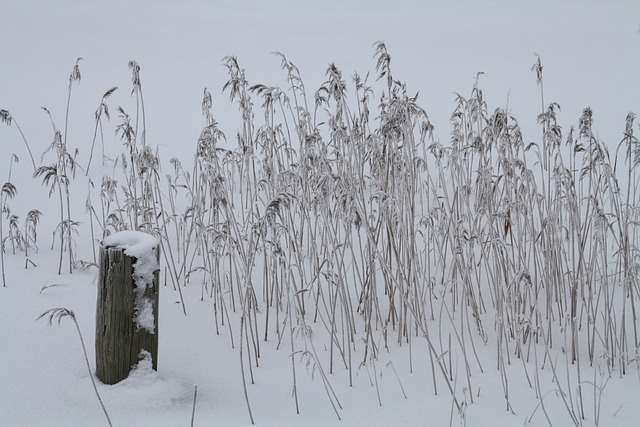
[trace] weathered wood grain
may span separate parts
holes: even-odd
[[[146,350],[151,354],[153,370],[157,370],[158,348],[158,331],[159,271],[154,273],[153,284],[145,290],[144,297],[152,300],[154,323],[154,334],[142,328],[138,328],[135,319],[136,284],[133,274],[133,270],[136,259],[125,254],[124,248],[102,247],[100,253],[96,322],[96,337],[95,341],[96,359],[96,375],[104,384],[114,384],[126,378],[132,369],[138,362],[141,351]],[[156,246],[154,250],[157,259],[159,259],[159,250]]]

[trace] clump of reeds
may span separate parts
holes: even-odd
[[[252,84],[235,56],[223,59],[229,78],[222,88],[239,110],[241,126],[231,143],[214,118],[212,94],[205,88],[202,101],[203,127],[194,146],[192,166],[171,158],[171,172],[161,177],[162,158],[146,136],[146,121],[139,64],[130,61],[135,107],[131,115],[120,105],[115,132],[125,151],[113,160],[106,158],[102,116],[109,118],[106,102],[116,89],[107,90],[96,113],[93,143],[90,152],[70,155],[66,143],[68,111],[64,134],[54,127],[55,163],[38,168],[36,174],[60,200],[60,268],[66,243],[71,268],[72,255],[69,180],[73,179],[77,156],[88,154],[87,175],[99,129],[103,148],[99,211],[90,200],[93,182],[89,182],[88,212],[105,234],[129,228],[150,232],[160,237],[166,273],[182,301],[182,288],[196,281],[201,285],[200,298],[212,300],[216,332],[228,327],[231,347],[238,347],[245,396],[251,422],[250,388],[261,360],[261,341],[276,340],[290,356],[295,408],[299,411],[297,383],[301,364],[319,376],[332,409],[341,417],[341,403],[332,385],[343,371],[350,386],[359,368],[374,373],[376,388],[382,351],[408,346],[409,367],[425,362],[431,369],[433,393],[450,392],[452,405],[463,421],[479,390],[473,374],[494,368],[499,372],[506,410],[515,412],[510,395],[512,381],[527,381],[547,418],[543,369],[548,369],[572,423],[579,426],[589,415],[598,424],[600,403],[608,378],[616,372],[623,376],[639,358],[638,313],[639,182],[640,146],[633,112],[627,116],[623,135],[614,153],[596,136],[594,112],[588,107],[568,130],[560,125],[559,103],[546,104],[540,56],[532,68],[540,90],[539,139],[526,145],[518,120],[506,109],[487,105],[479,73],[469,95],[456,94],[448,141],[434,137],[434,126],[416,94],[393,74],[391,56],[384,42],[374,44],[375,79],[355,73],[349,81],[334,63],[327,68],[324,82],[313,92],[308,92],[298,68],[281,53],[277,53],[287,85]],[[476,347],[494,344],[495,363],[482,360]],[[428,361],[414,361],[416,345],[427,349]],[[80,78],[77,62],[69,82],[68,112],[72,83]],[[522,378],[515,378],[508,365],[522,364]],[[24,236],[35,235],[36,214]],[[595,372],[592,380],[585,377],[587,366]]]

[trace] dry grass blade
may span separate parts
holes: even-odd
[[[89,376],[92,382],[94,390],[109,425],[112,426],[112,424],[106,409],[101,398],[96,385],[93,373],[91,369],[83,338],[74,312],[66,308],[53,308],[42,313],[36,320],[38,320],[44,317],[48,316],[48,321],[51,326],[54,319],[60,324],[63,317],[70,317],[73,321],[80,339],[85,360]]]

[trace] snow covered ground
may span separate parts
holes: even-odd
[[[9,241],[5,246],[6,287],[0,289],[0,426],[82,426],[107,425],[94,393],[75,328],[67,317],[53,327],[36,318],[50,308],[65,307],[74,311],[93,365],[97,268],[58,275],[58,240],[51,237],[59,220],[57,191],[48,199],[48,190],[36,179],[16,122],[34,151],[36,166],[52,140],[51,122],[41,107],[47,107],[58,129],[68,128],[68,146],[78,150],[78,163],[86,165],[95,127],[95,112],[102,96],[110,87],[119,86],[109,102],[112,120],[105,125],[105,139],[114,153],[121,152],[121,142],[114,135],[118,104],[133,112],[136,107],[128,62],[133,59],[141,66],[148,143],[159,150],[165,174],[170,173],[169,159],[177,157],[189,170],[202,128],[202,92],[206,86],[213,96],[213,116],[233,149],[241,122],[237,106],[222,89],[229,76],[221,61],[227,55],[236,56],[250,83],[287,86],[286,75],[273,51],[281,52],[298,67],[310,94],[324,82],[328,64],[337,64],[349,86],[355,71],[375,82],[374,42],[384,41],[391,55],[394,73],[427,112],[435,128],[434,137],[444,143],[451,137],[450,116],[455,106],[455,93],[469,94],[478,76],[490,114],[499,105],[518,118],[526,143],[539,138],[540,89],[531,68],[539,54],[543,61],[545,103],[559,102],[558,121],[566,128],[576,123],[587,105],[594,111],[594,128],[613,153],[623,134],[628,111],[640,112],[640,0],[536,1],[341,1],[303,2],[291,0],[257,1],[122,1],[98,2],[62,0],[56,2],[4,0],[0,5],[0,109],[7,109],[15,121],[10,127],[0,123],[0,181],[9,176],[18,193],[6,203],[22,221],[32,208],[44,213],[38,225],[38,253],[30,248],[28,265],[23,251],[13,254]],[[412,347],[393,345],[375,361],[354,369],[353,387],[345,368],[327,376],[337,399],[329,399],[316,365],[296,354],[300,414],[296,414],[290,352],[273,337],[261,344],[261,356],[247,392],[257,426],[309,425],[467,425],[471,426],[568,425],[572,422],[549,369],[540,374],[548,420],[524,374],[523,363],[513,356],[504,376],[496,367],[496,337],[489,334],[488,343],[475,342],[483,373],[474,369],[472,390],[465,389],[467,378],[461,353],[451,354],[456,395],[465,402],[458,412],[443,381],[434,395],[428,349],[424,341],[414,339]],[[199,284],[182,288],[188,315],[184,316],[179,294],[168,284],[160,293],[158,373],[142,362],[125,382],[97,387],[114,426],[173,426],[190,425],[196,385],[195,425],[250,425],[237,350],[225,325],[216,335],[212,300],[202,298]],[[640,369],[632,362],[625,376],[583,363],[586,413],[584,425],[596,425],[594,407],[598,408],[600,426],[632,426],[640,417]],[[84,206],[90,183],[81,171],[72,186],[72,213],[78,222],[77,259],[93,260],[89,218]],[[82,80],[73,84],[67,127],[65,121],[70,71],[78,57]],[[509,398],[513,411],[507,410],[502,380],[509,378]],[[319,339],[317,351],[326,357],[330,343]],[[486,313],[483,323],[491,331],[495,318]],[[559,363],[563,377],[574,370]],[[239,315],[230,318],[238,335]],[[98,187],[101,172],[97,169],[92,182]],[[558,346],[551,357],[565,358]],[[379,89],[370,105],[378,106]],[[7,237],[8,220],[2,222]]]

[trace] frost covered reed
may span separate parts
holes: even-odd
[[[391,56],[383,42],[374,44],[375,77],[356,73],[348,80],[334,63],[328,67],[320,88],[309,93],[297,67],[283,54],[277,53],[287,85],[251,84],[237,57],[225,57],[222,62],[230,77],[221,87],[242,118],[236,135],[228,139],[213,116],[213,95],[205,87],[202,102],[203,127],[194,146],[192,166],[171,158],[167,175],[161,176],[161,156],[146,136],[146,123],[139,64],[131,62],[135,114],[118,107],[119,122],[114,129],[125,151],[113,160],[103,154],[99,212],[89,203],[89,213],[104,235],[125,229],[145,230],[161,238],[164,270],[187,313],[182,288],[200,285],[200,299],[212,302],[217,335],[226,329],[230,347],[237,348],[247,407],[252,423],[251,390],[261,358],[261,342],[275,340],[290,360],[295,411],[300,411],[297,382],[302,368],[318,376],[337,418],[342,406],[331,384],[344,373],[349,386],[360,369],[372,372],[372,386],[377,387],[381,353],[407,346],[411,371],[415,364],[429,365],[433,394],[449,393],[454,413],[464,419],[466,407],[481,393],[473,375],[493,369],[499,372],[506,410],[515,412],[509,392],[512,381],[526,381],[535,392],[542,413],[550,422],[540,377],[549,370],[571,421],[578,427],[588,416],[598,424],[600,402],[609,376],[627,374],[630,365],[639,363],[638,305],[640,294],[638,163],[640,150],[634,113],[629,113],[615,150],[596,136],[594,112],[587,106],[575,126],[563,127],[558,121],[559,103],[546,104],[541,57],[531,67],[540,90],[539,139],[527,144],[516,118],[504,107],[490,108],[483,93],[480,72],[468,95],[456,94],[447,143],[434,136],[434,125],[415,94],[393,74]],[[65,241],[72,260],[68,180],[74,178],[75,158],[66,151],[66,137],[54,128],[57,163],[39,168],[36,174],[60,197],[60,270]],[[96,136],[109,119],[106,101],[116,88],[103,95],[96,117],[93,144],[88,156],[88,174]],[[493,347],[495,364],[491,366],[479,357],[478,347]],[[508,366],[522,365],[520,378]],[[594,378],[586,378],[584,368],[593,368]],[[416,354],[428,354],[428,360],[415,360]]]
[[[93,388],[101,407],[109,425],[112,426],[112,423],[108,414],[105,406],[99,393],[95,382],[94,375],[91,369],[85,346],[83,337],[74,312],[71,310],[64,308],[54,308],[44,312],[35,320],[39,320],[44,317],[48,316],[49,325],[52,325],[53,320],[56,319],[59,325],[63,317],[70,317],[74,323],[80,340],[89,376],[92,382]]]

